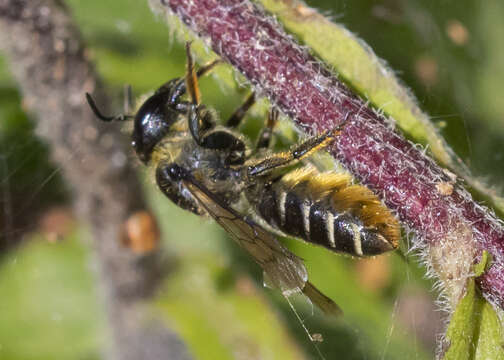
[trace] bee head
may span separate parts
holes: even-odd
[[[171,127],[177,120],[180,113],[171,103],[169,97],[169,93],[162,91],[158,91],[144,102],[138,111],[134,118],[134,127],[132,135],[132,144],[139,158],[145,163],[149,161],[154,148],[168,133]]]
[[[97,117],[103,121],[122,121],[134,119],[134,125],[131,143],[137,155],[142,162],[148,163],[154,148],[168,133],[171,127],[177,120],[179,115],[185,111],[179,99],[181,95],[185,92],[185,84],[179,79],[173,79],[162,86],[142,104],[135,116],[122,114],[108,117],[103,115],[98,109],[90,94],[86,93],[87,100],[91,108]]]

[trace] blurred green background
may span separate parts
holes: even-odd
[[[0,66],[0,291],[0,359],[101,359],[102,349],[107,344],[99,298],[93,280],[93,261],[85,243],[86,233],[73,218],[69,209],[69,196],[58,169],[49,163],[47,147],[33,135],[34,123],[24,114],[20,96],[5,64],[1,61]],[[364,1],[309,0],[308,5],[318,8],[359,35],[383,58],[413,92],[449,143],[477,176],[483,176],[490,185],[500,186],[504,173],[504,102],[499,95],[504,79],[504,3],[498,0],[475,1]],[[262,287],[262,275],[217,225],[177,209],[155,189],[150,178],[144,180],[151,205],[161,220],[165,250],[179,260],[153,307],[187,343],[190,351],[196,359],[265,359],[318,358],[316,351],[284,299],[275,292]],[[295,305],[311,332],[322,334],[325,341],[317,346],[327,359],[428,359],[433,357],[436,337],[442,326],[442,315],[433,303],[437,297],[432,281],[424,279],[424,272],[412,260],[408,265],[396,254],[360,261],[336,256],[298,242],[286,240],[290,247],[306,261],[312,281],[335,300],[346,313],[342,319],[326,319],[302,299],[295,299]],[[69,4],[100,72],[116,99],[115,107],[121,109],[123,84],[130,83],[136,95],[151,91],[167,79],[179,76],[184,72],[184,52],[164,23],[153,15],[144,1],[125,0],[120,2],[70,0]],[[203,99],[225,118],[239,105],[246,92],[234,94],[209,77],[202,81]],[[140,165],[139,173],[146,178]]]

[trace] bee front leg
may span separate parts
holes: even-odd
[[[190,43],[186,43],[187,69],[187,73],[185,77],[181,78],[176,78],[169,81],[160,86],[156,93],[168,91],[170,92],[169,99],[169,104],[177,104],[177,110],[183,112],[187,112],[187,106],[189,103],[179,101],[180,97],[186,93],[188,89],[191,99],[191,103],[198,104],[200,95],[198,83],[199,78],[209,73],[218,64],[222,63],[222,59],[217,59],[203,66],[196,71],[194,67],[194,62],[190,50]]]
[[[210,131],[214,123],[210,112],[206,110],[204,106],[200,104],[200,92],[198,82],[198,78],[199,74],[194,70],[194,64],[190,49],[190,43],[186,43],[187,71],[185,82],[190,99],[190,104],[187,105],[188,109],[188,124],[190,132],[197,144],[207,149],[224,150],[228,151],[230,155],[228,161],[231,164],[238,164],[243,162],[245,149],[245,144],[233,134],[222,130]]]
[[[187,89],[187,76],[184,78],[179,78],[173,79],[163,84],[157,91],[164,91],[169,90],[171,93],[169,98],[171,103],[178,103],[180,102],[179,98],[186,93]],[[197,79],[205,75],[211,71],[214,67],[222,62],[219,58],[206,65],[202,67],[196,71],[192,70],[193,72],[194,79]],[[196,80],[192,80],[190,84],[191,87],[198,87],[198,84]]]
[[[204,146],[204,138],[207,131],[215,126],[215,122],[212,117],[212,114],[208,111],[206,109],[204,105],[189,104],[187,108],[188,116],[188,126],[191,134],[196,143],[201,146]]]

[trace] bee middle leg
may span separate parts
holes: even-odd
[[[240,124],[246,113],[254,104],[256,99],[255,98],[255,94],[256,93],[252,92],[241,106],[235,110],[226,123],[226,126],[232,128],[236,127]]]
[[[270,144],[273,130],[278,120],[279,112],[276,108],[271,108],[268,115],[265,125],[261,131],[256,146],[256,150],[266,148],[268,148]]]

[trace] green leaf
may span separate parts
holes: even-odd
[[[101,311],[93,283],[93,277],[89,270],[89,258],[85,248],[73,235],[55,243],[50,243],[41,236],[30,236],[23,244],[0,259],[0,287],[2,294],[0,298],[0,358],[17,360],[58,359],[78,360],[87,359],[99,359],[104,340],[108,340],[105,333],[104,315]]]
[[[446,335],[446,340],[448,348],[445,353],[443,359],[446,360],[463,360],[504,359],[504,352],[502,340],[502,332],[500,323],[496,313],[492,306],[484,299],[475,284],[475,278],[483,273],[487,267],[489,262],[489,254],[485,251],[479,264],[475,265],[475,277],[470,278],[467,283],[467,290],[465,295],[460,301],[452,316]]]
[[[176,272],[172,273],[165,285],[158,301],[158,310],[166,320],[171,323],[176,330],[188,345],[196,359],[236,359],[238,354],[248,354],[251,358],[272,359],[305,359],[303,352],[295,343],[282,322],[246,275],[236,276],[225,266],[208,257],[195,256],[183,259]]]

